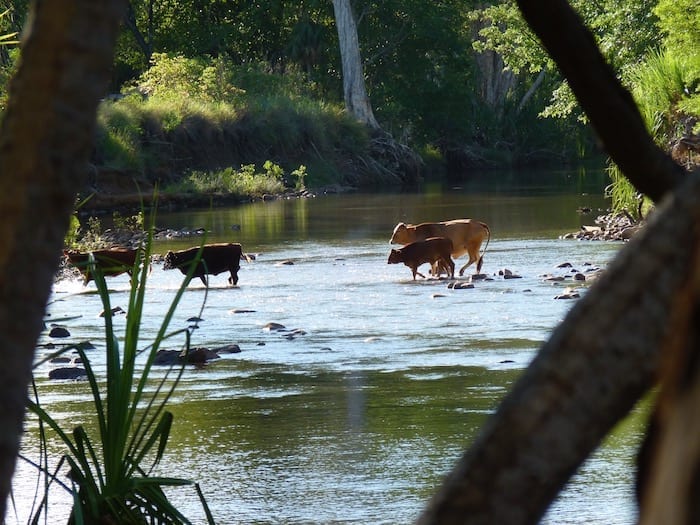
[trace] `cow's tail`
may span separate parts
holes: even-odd
[[[482,226],[486,229],[487,233],[487,241],[477,263],[477,274],[479,274],[481,270],[483,262],[483,257],[487,250],[491,235],[490,229],[487,224],[482,222]]]

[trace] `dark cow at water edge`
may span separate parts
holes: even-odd
[[[207,275],[217,275],[226,271],[230,271],[229,284],[236,285],[238,281],[238,273],[242,251],[241,245],[237,243],[218,243],[201,246],[201,258],[198,262],[194,271],[193,277],[199,277],[206,287],[207,283]],[[185,275],[189,272],[190,266],[195,260],[200,250],[199,246],[183,250],[166,252],[163,270],[179,269]]]
[[[104,276],[116,276],[126,273],[132,276],[139,250],[122,248],[105,249],[95,250],[91,252],[82,252],[71,250],[64,250],[64,254],[69,264],[77,268],[84,277],[84,286],[94,279],[93,271],[98,268],[102,272]],[[90,260],[91,253],[94,261],[94,267],[91,267]]]

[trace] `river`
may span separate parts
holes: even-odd
[[[347,194],[253,203],[230,208],[169,213],[161,210],[156,223],[168,228],[206,228],[206,242],[235,241],[257,259],[242,263],[238,287],[229,287],[224,274],[213,278],[208,293],[199,281],[191,283],[173,321],[172,328],[187,327],[192,316],[201,316],[192,344],[214,348],[235,342],[242,349],[199,368],[188,367],[171,405],[176,420],[160,473],[198,480],[218,524],[407,524],[413,521],[500,400],[574,302],[554,298],[571,285],[571,268],[557,268],[566,261],[582,273],[606,266],[622,244],[560,240],[559,236],[590,223],[606,206],[599,181],[574,176],[556,184],[478,188],[428,187],[416,193]],[[542,521],[549,524],[581,523],[634,524],[633,463],[645,419],[639,410],[631,414],[580,469]],[[475,283],[474,289],[448,289],[446,281],[412,279],[408,267],[388,264],[389,240],[395,223],[470,217],[487,222],[492,232],[482,271],[492,279]],[[89,340],[95,344],[94,367],[104,372],[102,306],[92,284],[64,280],[55,285],[47,318],[72,318],[64,323],[74,341]],[[84,382],[48,382],[48,363],[35,372],[47,408],[69,427],[90,419],[88,388]],[[183,276],[156,264],[148,282],[146,313],[142,334],[144,345],[151,340]],[[15,483],[19,522],[26,522],[32,479],[31,468],[21,464]],[[168,492],[194,523],[203,523],[203,515],[193,488]],[[113,307],[126,303],[129,285],[126,275],[109,280]],[[158,241],[155,252],[196,245],[201,237]],[[58,494],[51,521],[64,519],[70,502]],[[547,282],[546,274],[568,276],[566,283]],[[505,280],[498,272],[507,268],[522,278]],[[270,321],[286,326],[287,332],[265,330]],[[114,317],[118,327],[125,316]]]

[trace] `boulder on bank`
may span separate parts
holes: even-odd
[[[566,234],[560,237],[564,239],[589,240],[627,241],[643,228],[643,223],[634,220],[629,214],[621,213],[609,213],[609,214],[598,216],[595,220],[595,225],[583,225],[579,231]]]

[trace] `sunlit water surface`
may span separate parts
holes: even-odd
[[[171,405],[176,418],[166,456],[158,473],[198,480],[217,522],[226,524],[411,523],[505,393],[574,302],[554,299],[573,283],[571,269],[556,268],[565,261],[584,274],[605,266],[621,247],[619,243],[563,241],[557,237],[586,223],[606,204],[595,192],[478,193],[455,190],[405,194],[328,196],[311,199],[255,203],[234,208],[159,214],[158,226],[208,228],[207,242],[230,240],[243,243],[244,251],[258,255],[254,262],[242,262],[238,287],[228,287],[224,274],[213,278],[208,293],[199,281],[191,283],[173,320],[172,329],[193,325],[190,317],[201,317],[191,344],[213,348],[235,342],[242,349],[200,368],[188,367]],[[415,222],[472,216],[490,224],[492,231],[483,269],[492,279],[475,283],[474,289],[450,290],[444,280],[412,280],[408,267],[387,264],[391,231],[398,221]],[[542,522],[633,524],[633,459],[643,424],[642,414],[634,412],[579,471]],[[90,340],[97,348],[91,351],[94,367],[104,375],[102,306],[93,284],[65,281],[56,284],[47,320],[64,319],[73,341]],[[90,422],[88,386],[83,382],[49,382],[46,376],[52,365],[46,363],[36,373],[45,406],[67,426]],[[142,340],[150,342],[183,277],[156,264],[149,279]],[[34,480],[33,469],[22,463],[15,481],[19,523],[27,521]],[[205,520],[193,487],[169,492],[180,509],[197,524]],[[129,283],[125,276],[110,279],[112,306],[126,305]],[[65,521],[71,501],[55,490],[51,522]],[[198,244],[199,238],[156,243],[156,252]],[[545,274],[568,276],[564,284],[545,281]],[[505,280],[498,271],[506,268],[523,278]],[[283,324],[288,331],[266,331],[269,321]],[[588,216],[576,212],[581,206],[593,208]],[[124,325],[124,316],[114,317],[117,326]],[[40,346],[39,357],[49,351]]]

